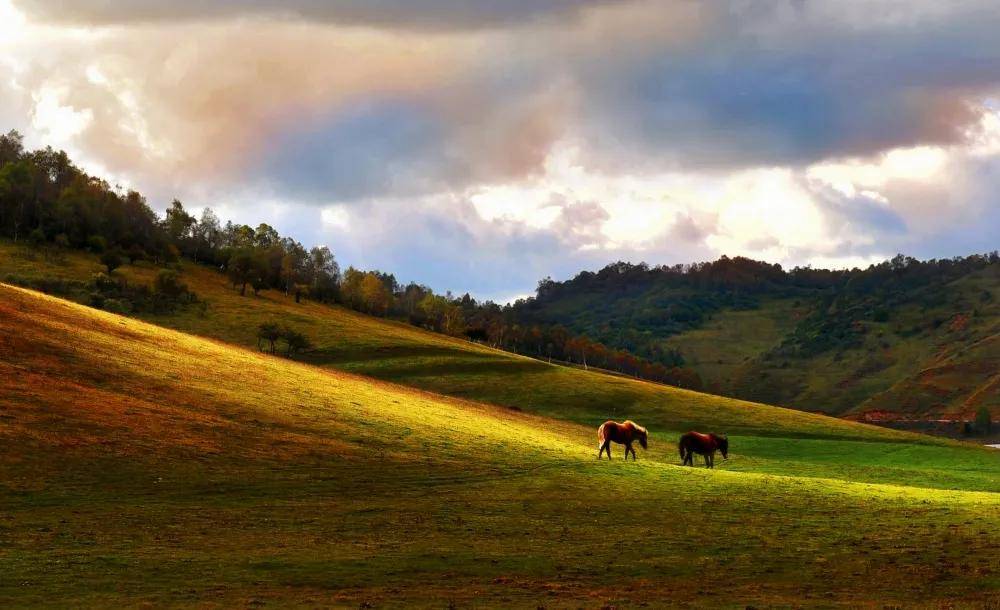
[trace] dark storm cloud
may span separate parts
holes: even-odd
[[[259,174],[278,184],[286,197],[300,198],[322,204],[365,197],[373,193],[424,193],[443,188],[446,177],[443,173],[454,164],[444,158],[440,142],[445,137],[440,119],[417,105],[395,100],[368,100],[319,120],[295,126],[287,125],[268,142],[267,150],[258,169]]]
[[[803,8],[771,23],[764,22],[774,16],[758,7],[783,5],[778,1],[746,4],[755,9],[719,11],[698,43],[681,49],[650,46],[632,54],[595,59],[578,71],[590,98],[582,122],[596,145],[595,155],[607,163],[717,167],[801,164],[832,157],[869,155],[894,147],[961,142],[980,119],[982,98],[1000,87],[1000,11],[960,10],[892,28],[812,20],[803,11],[819,3],[802,3]]]

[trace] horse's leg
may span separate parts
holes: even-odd
[[[606,439],[603,444],[601,450],[602,453],[606,451],[608,455],[609,461],[611,460],[611,456],[610,445],[611,442],[610,439]],[[600,459],[600,455],[599,453],[599,457]]]
[[[705,467],[708,468],[709,466],[709,456],[708,454],[704,454],[703,456],[705,464]]]

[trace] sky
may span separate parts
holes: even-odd
[[[937,259],[1000,248],[1000,5],[993,1],[941,0],[213,0],[0,0],[0,130],[21,130],[29,146],[64,148],[86,170],[143,193],[160,212],[176,197],[194,212],[209,206],[222,218],[249,224],[267,223],[307,245],[328,245],[342,264],[393,271],[398,279],[502,301],[531,293],[542,277],[561,279],[619,260],[671,265],[741,255],[792,266],[862,267],[900,253]]]

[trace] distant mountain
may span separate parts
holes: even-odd
[[[740,398],[853,417],[876,419],[967,417],[984,405],[1000,413],[1000,256],[996,252],[953,259],[921,261],[903,255],[863,270],[783,269],[777,265],[741,258],[724,257],[712,263],[669,267],[614,263],[597,272],[583,272],[566,282],[541,281],[536,296],[515,305],[516,317],[523,323],[560,324],[577,333],[648,358],[679,358],[703,378],[706,390]]]

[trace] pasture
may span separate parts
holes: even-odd
[[[581,408],[564,421],[428,392],[271,356],[97,311],[21,289],[0,286],[0,409],[2,512],[0,539],[0,601],[13,606],[201,605],[208,606],[450,606],[587,607],[674,603],[726,605],[870,603],[978,605],[996,600],[999,583],[1000,457],[996,453],[794,412],[703,397],[701,409],[755,434],[731,435],[733,456],[714,471],[678,467],[674,431],[650,425],[650,447],[633,462],[596,460],[596,434]],[[680,393],[644,407],[642,413],[671,423],[688,419],[699,395]],[[762,428],[769,418],[776,422],[771,435]],[[677,391],[650,385],[652,393]]]

